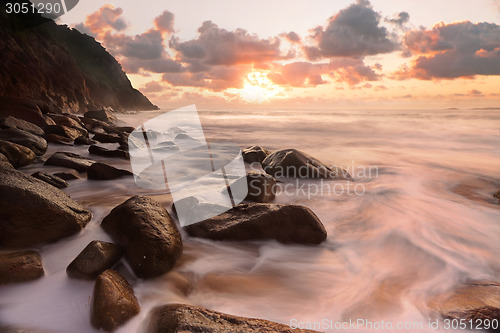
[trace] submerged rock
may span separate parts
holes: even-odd
[[[97,180],[110,180],[118,178],[124,176],[129,176],[134,175],[129,171],[115,168],[115,167],[102,163],[97,162],[93,164],[89,167],[87,171],[87,175],[88,179]]]
[[[26,147],[30,149],[37,155],[43,155],[47,150],[47,141],[43,138],[28,132],[14,128],[0,130],[0,139],[3,140],[12,142]]]
[[[24,282],[38,279],[44,275],[44,271],[40,255],[35,251],[26,251],[11,253],[6,253],[0,254],[0,285],[5,284]]]
[[[242,155],[245,163],[259,163],[261,164],[264,160],[270,153],[268,150],[260,146],[255,145],[244,149],[243,148]]]
[[[123,276],[112,270],[107,270],[99,275],[94,286],[92,307],[91,312],[91,323],[93,327],[107,331],[113,331],[117,328],[125,323],[140,312],[140,306],[132,288]]]
[[[86,172],[89,167],[97,161],[89,159],[74,153],[68,152],[55,152],[45,163],[45,165],[59,166],[68,168],[73,169],[79,172]]]
[[[314,332],[314,331],[299,329],[292,329],[290,326],[261,319],[248,318],[230,315],[203,308],[190,305],[180,304],[169,304],[157,308],[152,311],[150,324],[148,332],[153,333],[174,333],[189,332],[218,333],[227,332],[242,333],[246,332],[273,333],[277,333]]]
[[[64,193],[50,185],[33,177],[27,176],[20,172],[0,165],[0,213],[0,247],[13,248],[21,248],[54,242],[62,238],[74,235],[84,228],[91,218],[91,213]]]
[[[90,280],[96,279],[101,273],[110,268],[118,262],[122,256],[122,248],[118,245],[102,241],[91,241],[84,249],[69,265],[66,270],[69,277]]]
[[[113,150],[112,150],[102,147],[94,145],[91,145],[88,150],[90,154],[93,154],[106,157],[120,158],[128,160],[130,160],[130,155],[127,151],[119,149]]]
[[[191,236],[226,241],[240,241],[274,239],[280,242],[285,243],[318,244],[326,240],[327,234],[323,225],[316,215],[307,207],[296,205],[287,205],[252,203],[238,205],[224,213],[204,221],[183,227]]]
[[[273,201],[275,198],[276,189],[275,188],[277,183],[275,178],[269,175],[257,172],[249,172],[247,175],[248,192],[247,196],[245,200],[262,203],[267,203]]]
[[[31,133],[38,136],[42,136],[45,134],[43,130],[43,129],[36,125],[27,121],[10,116],[9,116],[5,118],[0,118],[0,128],[3,129],[15,128],[21,130]]]
[[[137,276],[143,278],[150,278],[159,276],[171,270],[182,253],[182,239],[176,225],[164,207],[157,202],[145,196],[134,196],[113,209],[103,220],[101,226],[116,242],[124,247],[125,256]]]
[[[296,149],[283,149],[275,152],[267,156],[262,163],[264,171],[276,177],[314,178],[321,178],[347,180],[352,180],[352,178],[347,171],[339,167],[330,167],[316,159]]]
[[[34,152],[30,149],[24,146],[7,141],[0,140],[0,153],[4,155],[12,166],[16,168],[22,167],[31,164],[35,160],[36,156]]]
[[[44,173],[40,172],[37,172],[31,175],[34,177],[43,181],[55,187],[60,189],[63,188],[68,187],[68,183],[63,179],[62,179],[57,176]]]

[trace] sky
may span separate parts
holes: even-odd
[[[438,0],[359,0],[349,1],[315,0],[309,1],[287,0],[262,0],[246,1],[224,0],[185,0],[111,1],[85,0],[59,19],[59,23],[66,24],[94,37],[121,63],[133,85],[161,108],[175,108],[195,103],[201,109],[226,108],[314,108],[329,109],[352,108],[461,108],[500,107],[500,0]]]

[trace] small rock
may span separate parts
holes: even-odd
[[[114,134],[100,133],[96,133],[93,138],[93,139],[102,143],[119,143],[122,141],[122,137],[120,135]]]
[[[117,127],[117,128],[120,132],[129,133],[133,132],[135,129],[134,127],[128,126],[120,126],[122,127]]]
[[[5,284],[24,282],[38,279],[44,275],[44,271],[40,255],[34,251],[23,251],[21,252],[0,254],[0,285]]]
[[[14,143],[2,140],[0,140],[0,153],[4,155],[10,164],[16,168],[22,167],[31,164],[35,160],[36,156],[34,152],[30,149],[24,146]]]
[[[500,191],[495,194],[494,193],[494,197],[500,199]]]
[[[261,164],[265,158],[269,155],[270,152],[266,149],[260,146],[252,146],[247,148],[242,151],[242,155],[244,160],[244,162],[251,164],[253,163],[257,163]]]
[[[151,278],[159,276],[171,270],[182,253],[182,239],[175,223],[165,209],[157,202],[145,196],[134,196],[112,210],[103,220],[101,226],[116,242],[124,247],[126,258],[137,276],[141,278]]]
[[[91,312],[91,322],[93,327],[107,331],[113,331],[117,328],[125,323],[140,312],[140,306],[132,288],[126,280],[118,273],[112,270],[107,270],[99,275],[94,286],[92,307]]]
[[[86,172],[89,167],[97,161],[94,161],[74,153],[68,152],[55,152],[45,163],[45,165],[59,166],[73,169],[79,172]]]
[[[63,188],[68,187],[68,183],[65,180],[58,177],[54,175],[50,175],[45,173],[40,172],[36,172],[31,175],[31,176],[41,180],[55,187],[60,189]]]
[[[97,278],[101,273],[110,268],[118,262],[122,256],[122,248],[116,244],[100,241],[91,241],[84,249],[69,265],[66,270],[69,277],[80,279],[92,280]]]
[[[83,136],[79,136],[74,140],[74,144],[77,145],[91,145],[97,143],[97,141],[93,140],[88,137]]]
[[[248,192],[247,196],[245,200],[262,203],[267,203],[272,201],[275,199],[276,187],[275,189],[277,183],[275,178],[269,175],[257,172],[250,172],[247,174]]]
[[[314,178],[340,179],[343,180],[352,180],[352,178],[347,171],[339,167],[330,167],[316,159],[302,152],[295,149],[283,149],[275,152],[267,156],[262,163],[262,166],[265,172],[276,177]]]
[[[36,125],[27,121],[10,116],[9,116],[5,118],[0,118],[0,128],[3,129],[15,128],[21,130],[31,133],[38,136],[42,136],[45,134],[43,130],[43,129]]]
[[[111,123],[115,121],[116,120],[116,116],[110,111],[106,110],[102,109],[104,110],[89,111],[84,114],[84,118],[90,118],[99,120],[107,123]]]
[[[60,172],[54,173],[54,176],[56,176],[66,181],[71,180],[79,179],[80,178],[78,172],[74,170],[70,170],[65,172]]]
[[[113,150],[112,150],[102,147],[94,145],[91,145],[88,150],[90,154],[93,154],[106,157],[120,158],[128,160],[130,160],[130,155],[127,151],[119,149]]]
[[[274,239],[283,243],[318,244],[326,240],[327,234],[323,225],[316,215],[307,207],[296,205],[266,204],[259,203],[239,204],[226,212],[212,218],[193,224],[183,227],[191,236],[225,241],[241,241]]]
[[[102,163],[97,162],[91,165],[87,171],[87,175],[88,179],[97,180],[110,180],[118,178],[123,176],[127,176],[134,175],[129,171],[115,168],[115,167]]]
[[[152,310],[150,326],[147,332],[154,333],[200,332],[207,333],[221,333],[225,332],[244,333],[265,333],[303,333],[308,332],[313,333],[314,331],[299,329],[292,329],[290,326],[262,319],[248,318],[230,315],[199,307],[181,304],[168,304]]]
[[[19,144],[26,147],[30,149],[37,155],[42,155],[46,152],[47,148],[47,141],[43,138],[28,132],[14,128],[0,130],[0,139],[3,140]]]

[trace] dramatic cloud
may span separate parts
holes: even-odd
[[[291,43],[300,43],[301,40],[299,35],[296,33],[292,31],[291,32],[283,34],[283,36],[285,39]]]
[[[409,20],[409,13],[403,11],[398,14],[397,18],[389,19],[387,19],[387,22],[395,24],[399,26],[401,26],[408,22]]]
[[[432,30],[411,31],[405,35],[405,44],[409,51],[418,56],[410,66],[403,69],[396,76],[401,79],[412,77],[423,79],[441,78],[448,79],[463,77],[471,77],[477,75],[500,75],[500,26],[492,23],[482,23],[474,24],[470,22],[461,22],[457,23],[436,25]]]
[[[368,0],[359,0],[356,4],[352,4],[347,8],[342,10],[336,15],[330,18],[329,22],[326,28],[320,27],[315,28],[311,37],[315,42],[316,46],[304,48],[307,57],[311,60],[315,60],[321,57],[361,57],[365,56],[392,52],[397,48],[397,44],[389,38],[387,30],[379,25],[381,17],[378,13],[373,10]]]
[[[146,83],[142,89],[141,87],[141,91],[144,93],[153,93],[160,92],[164,90],[164,88],[159,82],[155,81],[151,81],[147,83]]]
[[[174,86],[197,87],[209,89],[215,91],[219,91],[230,88],[242,88],[244,80],[251,69],[251,67],[242,65],[244,66],[219,66],[209,67],[206,71],[192,72],[187,71],[182,73],[166,73],[162,76],[162,80]]]
[[[124,20],[120,17],[123,12],[121,8],[115,8],[111,5],[105,5],[96,12],[87,16],[85,23],[77,25],[76,28],[81,31],[87,33],[89,32],[95,36],[99,37],[110,31],[114,30],[119,31],[124,30],[127,26]]]
[[[155,18],[154,22],[155,26],[158,31],[165,32],[171,35],[174,31],[174,14],[166,10],[165,10],[161,15]]]

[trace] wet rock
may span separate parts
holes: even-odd
[[[34,124],[24,120],[15,118],[16,117],[7,116],[9,117],[4,118],[0,118],[0,128],[3,129],[15,128],[21,130],[31,133],[38,136],[42,136],[45,134],[43,130],[38,126]]]
[[[149,141],[150,140],[154,140],[158,138],[161,134],[162,133],[152,130],[147,130],[145,131],[135,131],[131,133],[130,132],[130,136],[137,138],[141,140],[144,140],[144,135],[146,135]]]
[[[272,201],[275,199],[276,183],[277,183],[275,178],[269,175],[257,172],[249,172],[247,175],[248,192],[247,196],[245,200],[262,203],[267,203]]]
[[[68,152],[55,152],[45,163],[45,165],[59,166],[68,168],[73,169],[79,172],[86,172],[90,166],[97,162],[74,153]]]
[[[47,148],[47,141],[40,137],[31,133],[15,128],[0,130],[0,140],[10,141],[21,145],[26,147],[30,149],[37,155],[42,155],[46,152]]]
[[[122,137],[120,135],[114,134],[100,133],[96,133],[93,138],[93,139],[102,143],[119,143],[122,141]]]
[[[51,125],[43,127],[46,135],[50,134],[54,134],[63,137],[67,138],[71,141],[73,141],[80,136],[85,136],[89,134],[86,131],[86,130],[69,127],[61,125]]]
[[[230,315],[199,307],[181,304],[169,304],[157,308],[152,311],[150,325],[148,332],[153,333],[171,333],[192,332],[215,333],[229,332],[240,333],[246,332],[273,333],[278,333],[315,332],[310,330],[292,329],[290,326],[261,319],[248,318]]]
[[[262,166],[265,171],[275,177],[313,178],[341,179],[342,180],[352,180],[352,177],[343,169],[339,167],[330,167],[316,159],[296,149],[283,149],[275,152],[267,156],[262,163]]]
[[[6,156],[1,153],[0,154],[0,165],[4,166],[2,167],[13,168],[12,164],[9,161]]]
[[[84,136],[79,136],[74,140],[74,144],[77,145],[92,145],[98,142],[94,140]]]
[[[91,165],[87,171],[88,179],[97,180],[110,180],[118,178],[124,176],[129,176],[134,175],[129,171],[115,168],[115,167],[102,163],[97,162]]]
[[[119,126],[121,127],[117,127],[117,128],[120,132],[129,133],[133,132],[135,129],[134,127],[128,126]]]
[[[494,193],[494,197],[500,199],[500,191],[495,194]]]
[[[66,181],[71,180],[79,179],[80,178],[78,172],[74,170],[70,170],[65,172],[60,172],[54,173],[54,176],[56,176]]]
[[[11,253],[6,253],[0,254],[0,285],[5,284],[24,282],[38,279],[44,275],[44,271],[40,255],[35,251],[26,251]]]
[[[140,306],[135,296],[132,288],[123,276],[112,270],[107,270],[99,275],[94,286],[92,307],[91,312],[91,322],[93,327],[107,331],[113,331],[117,328],[125,323],[140,312]]]
[[[125,256],[137,276],[143,278],[151,278],[159,276],[171,270],[182,253],[182,239],[175,223],[165,209],[157,202],[145,196],[134,196],[112,210],[110,214],[103,219],[101,227],[119,244],[125,248]]]
[[[120,149],[128,151],[129,149],[133,149],[144,148],[146,147],[144,143],[140,140],[136,138],[133,136],[127,136],[129,137],[121,142],[120,143]]]
[[[91,241],[84,249],[69,265],[66,270],[69,277],[73,278],[82,279],[93,280],[106,270],[111,268],[119,261],[122,256],[122,248],[115,244],[102,241]]]
[[[46,134],[45,137],[46,141],[50,143],[54,143],[64,145],[72,145],[72,139],[55,134]]]
[[[323,225],[316,215],[307,207],[296,205],[287,205],[252,203],[238,205],[226,212],[212,218],[184,227],[184,228],[191,236],[212,239],[212,240],[241,241],[274,239],[280,242],[285,243],[318,244],[326,240],[327,234]]]
[[[120,158],[128,160],[130,160],[130,156],[128,152],[120,149],[112,150],[102,147],[94,145],[91,145],[88,150],[90,154],[93,154],[106,157]]]
[[[36,125],[42,128],[46,125],[53,123],[53,120],[48,120],[43,116],[42,112],[38,109],[36,105],[28,105],[10,101],[6,101],[4,97],[0,97],[0,117],[6,117],[11,116],[16,118],[21,119]]]
[[[111,123],[115,121],[116,120],[116,116],[110,111],[106,110],[96,110],[94,111],[89,111],[84,114],[84,118],[90,118],[99,120],[107,123]]]
[[[63,179],[59,178],[58,176],[46,174],[47,173],[38,172],[34,172],[31,176],[41,180],[55,187],[60,189],[63,188],[68,187],[68,183]]]
[[[253,146],[243,149],[242,154],[245,163],[257,163],[261,164],[263,161],[270,153],[268,150],[260,146]]]
[[[433,312],[434,316],[440,316],[445,319],[464,319],[467,321],[472,320],[474,324],[478,320],[496,320],[500,321],[500,283],[489,281],[474,281],[461,286],[450,292],[435,296],[428,301],[428,306]]]
[[[54,242],[58,240],[75,234],[85,227],[91,218],[91,213],[63,192],[44,182],[15,170],[0,166],[0,214],[1,218],[0,229],[0,247],[19,248]]]
[[[16,168],[25,166],[31,164],[35,160],[36,156],[34,152],[30,149],[24,146],[10,142],[2,140],[0,140],[0,153],[7,159],[10,164]]]
[[[58,125],[61,125],[67,127],[73,128],[83,132],[81,133],[87,133],[87,132],[83,125],[77,117],[73,115],[62,115],[52,114],[48,116]],[[81,134],[84,135],[86,134]]]

